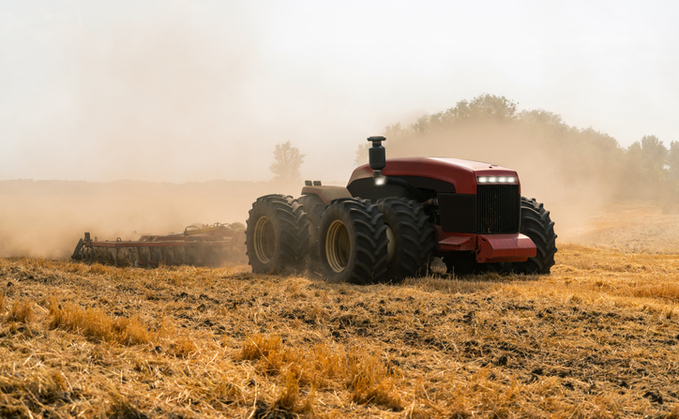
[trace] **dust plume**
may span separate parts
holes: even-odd
[[[0,189],[0,257],[22,256],[54,258],[65,258],[70,256],[78,240],[86,231],[102,240],[137,240],[142,234],[158,234],[181,233],[188,224],[201,224],[245,222],[250,205],[260,195],[277,192],[274,184],[267,182],[232,182],[220,181],[177,184],[169,183],[122,181],[105,183],[60,181],[1,181]]]
[[[503,97],[483,95],[469,102],[461,100],[456,107],[437,114],[426,115],[408,124],[395,124],[386,128],[388,157],[427,156],[451,157],[488,162],[517,170],[522,183],[522,195],[542,201],[550,212],[561,241],[597,245],[609,245],[627,250],[666,251],[679,248],[679,232],[673,229],[639,223],[654,219],[661,223],[667,222],[667,217],[679,222],[676,191],[672,191],[672,184],[649,176],[649,164],[640,164],[639,159],[620,147],[614,138],[593,129],[579,129],[566,125],[558,115],[541,110],[516,112],[516,104]],[[651,246],[649,240],[639,238],[644,230],[657,231],[662,239],[655,240]]]
[[[137,240],[141,234],[163,234],[182,231],[189,224],[244,222],[252,202],[260,195],[291,190],[265,181],[274,177],[268,170],[276,137],[264,135],[276,128],[261,128],[268,116],[250,94],[257,85],[258,41],[246,14],[231,4],[229,15],[216,20],[198,22],[183,17],[181,6],[155,16],[130,18],[92,29],[74,24],[63,33],[63,62],[56,63],[51,89],[40,94],[46,103],[23,108],[19,144],[14,152],[16,167],[0,167],[0,177],[56,180],[0,180],[0,256],[30,256],[56,258],[69,257],[78,239],[86,230],[103,240]]]
[[[144,233],[160,234],[181,231],[188,223],[243,222],[253,200],[261,194],[273,192],[299,194],[299,186],[265,183],[272,177],[268,169],[274,145],[292,139],[315,140],[300,151],[310,157],[306,163],[317,168],[311,177],[325,181],[347,180],[351,169],[336,151],[350,147],[335,140],[346,134],[347,141],[373,134],[364,122],[345,123],[366,111],[343,89],[316,90],[312,82],[319,74],[298,74],[294,62],[286,61],[284,70],[270,70],[254,26],[250,25],[247,15],[236,10],[224,21],[200,25],[175,10],[153,19],[120,20],[96,31],[77,26],[69,29],[65,58],[55,73],[58,87],[44,95],[47,105],[22,108],[28,119],[14,152],[14,169],[0,168],[1,178],[70,179],[107,182],[98,183],[45,181],[2,182],[1,191],[0,255],[66,256],[84,230],[105,239],[134,239]],[[613,139],[599,134],[596,147],[578,147],[588,144],[587,133],[570,136],[571,128],[548,113],[531,114],[517,122],[514,108],[507,121],[497,120],[482,124],[468,122],[441,129],[418,125],[415,131],[391,129],[387,134],[387,156],[437,155],[487,161],[516,169],[522,177],[524,194],[545,202],[554,213],[562,238],[581,227],[585,221],[620,193],[618,158],[622,151]],[[115,181],[123,178],[149,182]],[[204,182],[213,178],[226,181]]]
[[[0,179],[60,179],[102,181],[125,179],[182,182],[218,179],[245,180],[267,180],[268,173],[261,173],[257,166],[261,152],[259,141],[263,116],[250,95],[257,83],[259,41],[245,13],[236,4],[228,7],[230,13],[220,18],[198,21],[187,17],[189,6],[174,5],[154,14],[114,19],[89,26],[80,21],[54,30],[55,44],[49,79],[38,81],[32,100],[25,99],[15,104],[8,155],[16,157],[0,169]],[[267,160],[270,152],[266,141]]]

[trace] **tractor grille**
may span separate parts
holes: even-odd
[[[492,233],[517,233],[519,230],[520,214],[520,197],[518,185],[477,185],[477,231],[479,234]]]

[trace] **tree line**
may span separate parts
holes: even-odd
[[[563,199],[574,199],[591,197],[617,199],[666,199],[679,202],[679,141],[673,141],[667,146],[655,135],[647,135],[624,149],[614,137],[591,128],[579,128],[566,124],[559,115],[542,109],[518,111],[518,103],[503,96],[484,94],[469,100],[461,100],[453,107],[441,112],[423,116],[410,124],[395,123],[386,127],[383,134],[387,137],[388,157],[433,156],[452,157],[491,162],[516,169],[526,184],[541,192],[548,192]],[[274,162],[269,168],[279,181],[299,182],[300,170],[305,156],[289,141],[276,145],[274,152]],[[356,165],[367,163],[368,143],[361,140],[356,153]]]
[[[632,198],[649,199],[679,196],[679,141],[672,141],[668,147],[654,135],[647,135],[626,148],[621,147],[614,137],[591,128],[582,129],[565,124],[560,115],[540,109],[517,111],[518,103],[501,96],[485,94],[468,101],[464,99],[445,111],[422,116],[413,123],[405,126],[399,123],[387,126],[385,130],[390,156],[429,155],[442,155],[494,162],[518,169],[521,176],[523,170],[532,176],[542,176],[546,182],[552,181],[555,186],[567,185],[575,190],[580,186],[593,190],[593,186],[611,198]],[[362,143],[357,152],[357,161],[362,160],[366,150]]]

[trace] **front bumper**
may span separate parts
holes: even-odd
[[[528,258],[536,256],[537,250],[535,245],[531,239],[527,236],[519,233],[507,234],[475,234],[453,233],[441,232],[436,251],[440,256],[450,252],[461,251],[470,251],[475,253],[477,262],[481,263],[504,262],[522,262],[527,260]]]

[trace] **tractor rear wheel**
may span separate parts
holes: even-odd
[[[376,205],[367,200],[357,199],[339,199],[332,202],[327,208],[320,222],[318,246],[321,269],[325,278],[329,282],[348,282],[356,284],[364,284],[381,280],[387,269],[388,247],[387,230],[382,215]]]
[[[388,250],[388,268],[383,280],[400,282],[407,277],[412,277],[426,273],[430,253],[435,245],[434,241],[433,230],[429,223],[429,219],[419,204],[415,201],[398,198],[388,198],[378,201],[378,209],[383,215],[389,241]]]
[[[535,257],[530,258],[525,262],[516,262],[511,264],[511,268],[514,272],[528,274],[549,274],[551,267],[555,264],[554,257],[557,250],[556,245],[556,240],[557,236],[554,231],[554,223],[550,217],[550,212],[545,209],[542,203],[538,203],[535,199],[528,199],[521,196],[521,223],[520,232],[525,235],[531,238],[537,248],[537,253]]]
[[[309,232],[308,223],[301,206],[298,201],[289,196],[279,195],[267,195],[257,199],[249,213],[249,217],[247,221],[246,244],[248,259],[254,273],[284,274],[302,270],[309,245]]]

